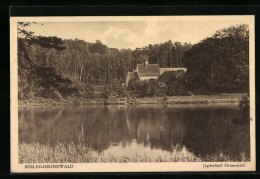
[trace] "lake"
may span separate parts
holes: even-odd
[[[180,161],[184,162],[205,161],[249,161],[250,157],[250,130],[249,123],[242,123],[238,122],[243,116],[241,111],[236,104],[226,105],[189,105],[138,105],[86,106],[41,107],[19,107],[19,121],[18,125],[19,145],[19,163],[26,163],[49,162],[155,162]]]

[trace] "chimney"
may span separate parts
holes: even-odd
[[[145,61],[146,70],[147,70],[148,62],[148,60]]]

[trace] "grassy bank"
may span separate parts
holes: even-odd
[[[176,153],[172,153],[168,155],[164,155],[157,157],[152,158],[145,154],[139,154],[137,153],[131,157],[126,157],[117,155],[111,152],[97,152],[90,148],[83,145],[66,144],[57,144],[54,148],[49,145],[35,144],[27,144],[23,143],[19,145],[19,163],[112,163],[117,162],[121,163],[130,162],[196,162],[201,160],[190,153],[184,154]]]
[[[127,103],[134,104],[198,104],[219,103],[237,103],[241,100],[242,96],[244,96],[247,94],[220,94],[216,95],[207,95],[185,96],[173,96],[167,97],[141,98],[137,98],[129,100],[127,100]],[[74,98],[70,98],[62,100],[45,99],[41,98],[36,98],[34,99],[19,101],[19,106],[43,106],[54,105],[52,106],[59,105],[101,105],[105,104],[105,100],[103,99],[96,99]],[[120,104],[116,102],[115,102],[111,104]],[[119,103],[122,104],[122,102]]]
[[[163,98],[165,97],[148,98],[144,98],[136,99],[136,103],[139,104],[155,104],[159,103],[166,104],[199,104],[218,103],[239,103],[240,99],[246,94],[220,94],[218,95],[206,95],[186,96],[174,96]]]
[[[104,100],[102,99],[94,99],[76,98],[71,98],[59,100],[51,99],[38,98],[34,98],[34,99],[25,100],[21,101],[18,102],[19,106],[51,106],[68,105],[95,105],[104,104]]]

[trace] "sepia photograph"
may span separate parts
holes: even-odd
[[[54,17],[10,17],[11,56],[10,63],[11,93],[11,172],[97,172],[198,171],[255,171],[255,56],[255,31],[254,16],[250,15],[231,16],[162,16]]]

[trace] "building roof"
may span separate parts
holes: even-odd
[[[138,78],[137,73],[135,72],[128,72],[127,77],[130,79],[134,79]]]
[[[144,77],[155,76],[159,76],[160,74],[159,68],[158,64],[147,64],[147,66],[144,64],[137,64],[137,71],[139,75],[139,77]]]
[[[159,68],[160,74],[161,76],[164,72],[169,71],[176,71],[183,70],[185,73],[187,70],[187,68]]]
[[[181,79],[183,76],[184,78],[185,72],[184,70],[179,70],[177,71],[165,71],[158,79],[159,82],[165,82],[167,83],[174,80]]]

